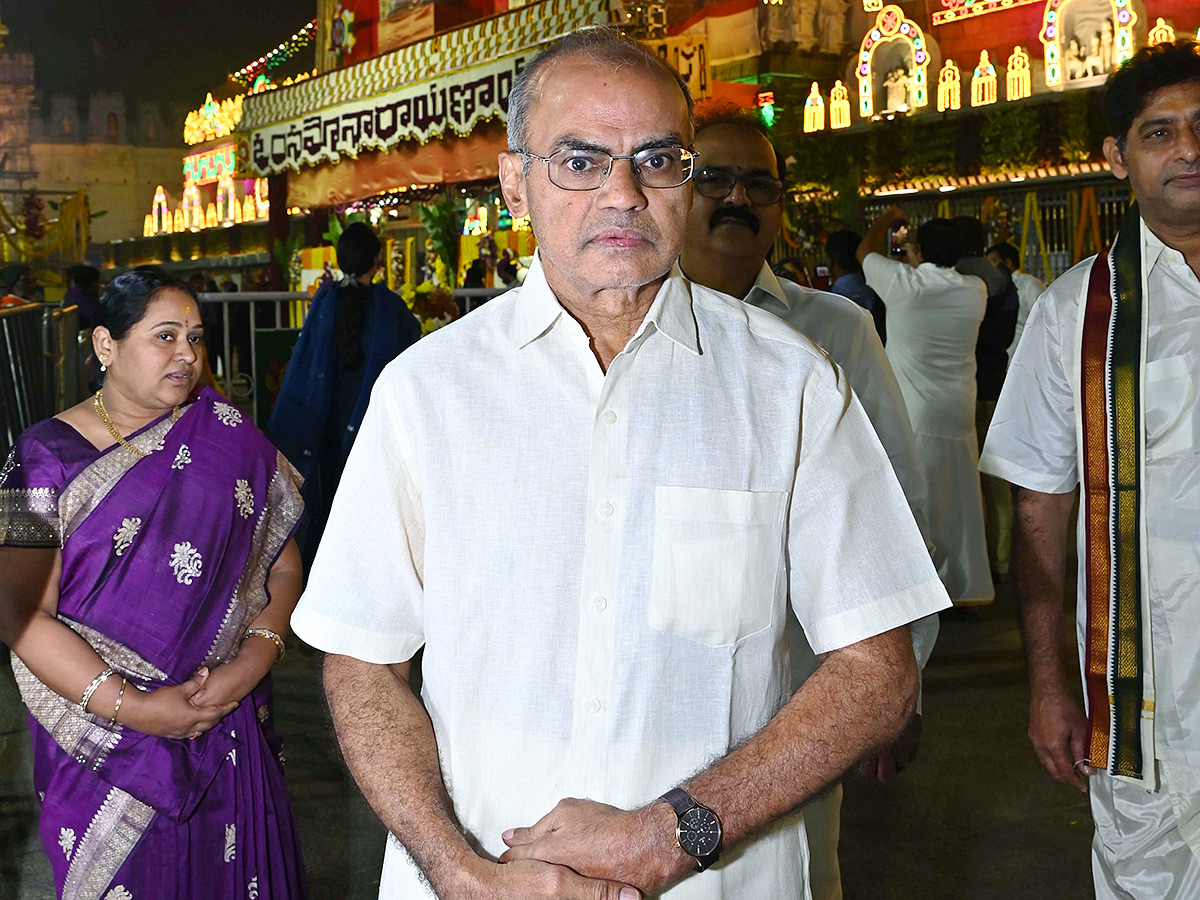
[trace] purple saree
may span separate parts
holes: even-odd
[[[58,616],[134,687],[149,690],[186,681],[201,665],[217,666],[236,655],[241,633],[268,603],[266,576],[298,522],[302,508],[295,471],[256,428],[218,394],[205,389],[173,425],[165,416],[128,439],[150,455],[140,458],[118,445],[101,452],[59,419],[46,419],[24,432],[0,473],[0,545],[63,548]],[[279,741],[272,727],[269,677],[214,728],[193,741],[153,737],[96,717],[43,686],[15,656],[12,665],[31,717],[35,787],[42,799],[40,831],[62,900],[300,899],[307,895],[300,848],[281,768]]]

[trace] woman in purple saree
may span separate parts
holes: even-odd
[[[63,900],[301,899],[307,895],[300,848],[282,773],[279,741],[273,729],[269,669],[282,653],[286,623],[300,591],[299,555],[291,538],[302,511],[297,478],[289,464],[238,410],[209,388],[184,405],[199,376],[199,308],[193,294],[159,270],[138,270],[116,278],[101,300],[101,325],[93,335],[98,359],[108,367],[103,394],[26,430],[0,472],[0,636],[12,649],[14,671],[30,716],[42,838]]]

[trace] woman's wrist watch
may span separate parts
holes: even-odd
[[[676,841],[681,849],[696,860],[698,871],[703,871],[716,863],[719,857],[723,832],[719,818],[712,810],[696,802],[686,790],[677,787],[667,792],[660,798],[672,807],[677,816]]]

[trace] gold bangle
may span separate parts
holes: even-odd
[[[111,729],[117,722],[117,718],[123,699],[123,695],[127,685],[127,679],[122,676],[122,682],[115,705],[113,714],[108,724]]]
[[[268,639],[274,643],[278,652],[276,662],[281,661],[284,656],[285,650],[285,645],[283,640],[280,635],[269,629],[258,627],[247,629],[243,636],[243,640],[252,636],[256,636]]]
[[[105,669],[93,679],[83,692],[80,703],[82,708],[86,712],[88,703],[96,689],[109,677],[114,674],[114,670],[110,667]]]

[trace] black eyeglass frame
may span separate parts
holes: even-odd
[[[695,160],[699,157],[699,153],[686,147],[664,146],[647,148],[632,155],[614,155],[601,151],[582,151],[575,148],[564,148],[547,157],[543,157],[526,150],[519,149],[512,151],[519,155],[545,163],[547,167],[547,178],[552,184],[560,189],[572,192],[581,192],[598,190],[604,186],[611,174],[613,162],[620,160],[630,160],[635,178],[642,187],[653,189],[671,189],[683,186],[691,180],[695,171]],[[608,156],[610,161],[604,172],[604,179],[597,186],[584,188],[564,186],[555,181],[551,173],[551,161],[561,153],[584,152]],[[639,157],[660,153],[665,150],[678,151],[682,154],[681,162],[689,164],[686,176],[679,183],[672,185],[649,185],[642,179],[639,168],[634,161]]]
[[[692,184],[697,193],[709,199],[723,200],[732,194],[737,184],[741,183],[748,199],[755,206],[767,207],[778,203],[785,193],[785,184],[779,178],[765,178],[761,175],[739,174],[724,168],[700,171],[721,175],[724,180],[728,180],[728,187],[715,194],[709,193],[701,186],[701,182],[695,178],[697,172],[693,171]],[[769,186],[776,192],[773,199],[766,201],[758,200],[751,194],[754,189]]]

